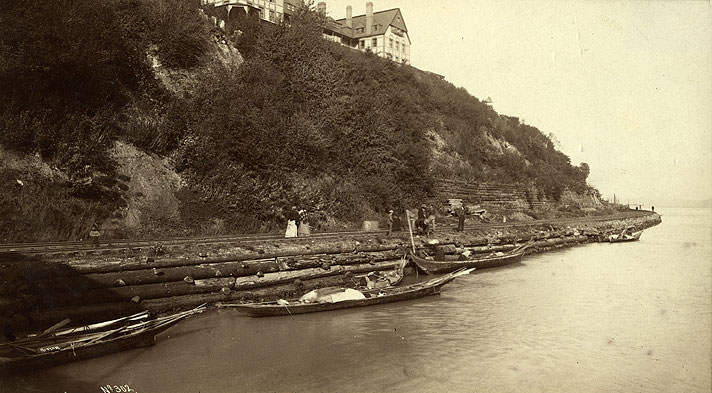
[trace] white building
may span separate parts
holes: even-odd
[[[346,18],[336,20],[327,24],[326,31],[327,35],[337,36],[341,39],[341,43],[363,51],[369,51],[379,56],[401,63],[409,64],[411,42],[408,34],[408,30],[399,8],[390,9],[373,13],[373,3],[369,1],[366,5],[366,11],[365,15],[352,16],[352,6],[346,6]]]

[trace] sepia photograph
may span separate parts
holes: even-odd
[[[712,391],[712,5],[711,1],[573,0],[53,0],[38,2],[0,1],[0,393],[205,393],[252,392],[655,393]]]

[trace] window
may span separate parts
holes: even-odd
[[[392,52],[393,48],[393,39],[391,38],[389,38],[389,46]]]
[[[275,22],[276,21],[275,18],[275,11],[271,10],[269,12],[269,19],[271,22]]]
[[[377,47],[378,45],[377,41],[378,42],[377,38],[372,38],[371,46],[373,47]]]
[[[361,49],[365,49],[365,39],[364,41],[363,39],[359,41],[359,48]]]
[[[404,56],[406,53],[406,46],[404,42],[402,46],[402,52]]]

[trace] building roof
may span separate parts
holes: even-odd
[[[375,26],[381,26],[378,31],[369,33],[365,31],[361,33],[357,32],[359,27],[366,27],[366,16],[365,14],[352,17],[352,28],[348,28],[346,25],[346,18],[339,19],[334,21],[337,24],[341,26],[339,32],[351,38],[361,38],[376,35],[382,35],[386,30],[387,26],[391,25],[406,32],[408,31],[399,8],[396,8],[388,10],[375,12],[373,14],[374,19],[373,24]]]

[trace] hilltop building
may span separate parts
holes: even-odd
[[[285,15],[285,11],[292,12],[296,9],[295,0],[200,0],[204,9],[209,5],[213,6],[213,12],[209,13],[215,18],[216,25],[224,29],[226,25],[237,23],[239,19],[248,16],[256,16],[265,21],[277,24],[284,20]]]
[[[358,50],[371,52],[379,56],[399,63],[410,64],[410,51],[411,43],[406,25],[399,8],[382,11],[373,12],[373,2],[366,2],[366,13],[362,15],[352,16],[352,6],[346,6],[346,17],[338,20],[327,17],[323,32],[324,38]],[[288,21],[290,17],[302,3],[302,0],[201,0],[203,7],[216,25],[224,29],[232,30],[233,26],[239,26],[240,18],[251,17],[258,17],[263,21],[275,24]],[[317,11],[326,16],[326,2],[318,2]]]

